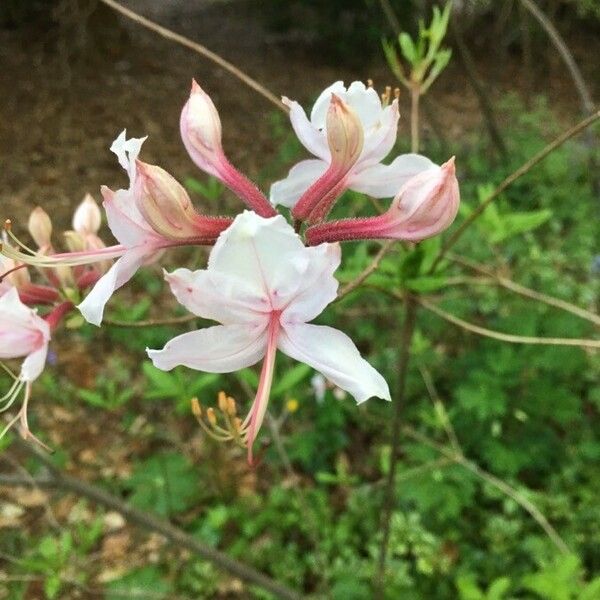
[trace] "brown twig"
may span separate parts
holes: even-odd
[[[434,304],[419,296],[417,302],[430,311],[447,321],[455,325],[472,333],[498,340],[511,343],[533,345],[571,346],[587,348],[600,348],[600,340],[568,338],[522,336],[495,331],[468,322],[445,311]]]
[[[199,318],[198,316],[192,314],[162,319],[151,319],[139,321],[129,321],[106,318],[103,321],[104,324],[117,327],[130,327],[134,328],[151,327],[165,325],[176,325],[190,322]]]
[[[288,111],[287,107],[281,102],[279,98],[258,82],[239,69],[234,65],[199,43],[193,41],[186,37],[158,24],[126,7],[114,0],[98,0],[127,18],[169,40],[173,41],[198,53],[233,75],[241,81],[266,99],[280,110],[284,112]]]
[[[405,400],[405,394],[411,343],[416,321],[417,304],[413,295],[406,295],[405,300],[405,315],[399,342],[399,354],[397,392],[393,399],[393,410],[391,439],[392,443],[389,468],[384,489],[382,520],[382,536],[374,581],[375,597],[382,597],[385,586],[385,573],[391,526],[391,519],[394,508],[396,494],[395,489],[395,478],[400,449],[401,416]]]
[[[298,600],[303,596],[250,567],[233,559],[212,547],[203,543],[166,521],[162,520],[151,514],[136,509],[100,488],[64,473],[54,465],[48,457],[28,442],[16,437],[13,444],[35,457],[49,470],[48,475],[42,478],[38,477],[32,479],[21,476],[0,475],[0,483],[7,485],[35,485],[55,488],[73,492],[123,515],[129,522],[160,534],[175,544],[192,552],[249,584],[257,586],[285,600]]]
[[[592,312],[566,301],[537,291],[517,283],[510,279],[497,274],[493,271],[485,266],[453,253],[448,253],[447,257],[451,260],[470,269],[489,277],[499,285],[516,293],[570,313],[594,324],[600,327],[600,316]]]
[[[341,288],[336,300],[339,300],[356,289],[373,273],[377,270],[381,262],[386,255],[392,248],[396,242],[395,240],[388,240],[382,244],[381,248],[371,262],[358,276]]]
[[[550,523],[547,518],[538,508],[519,491],[501,479],[483,469],[478,465],[464,456],[461,452],[456,452],[436,442],[409,426],[404,426],[402,430],[404,434],[437,450],[443,455],[453,459],[456,463],[462,466],[482,480],[493,486],[512,499],[531,515],[548,536],[553,543],[562,553],[566,554],[570,553],[570,550],[562,538]]]
[[[469,216],[454,232],[444,243],[429,272],[433,272],[450,248],[458,241],[465,231],[485,210],[494,200],[517,180],[528,172],[551,153],[570,139],[586,129],[600,118],[600,110],[587,117],[560,135],[506,178],[482,203],[477,206]]]
[[[594,103],[592,99],[591,94],[575,61],[572,54],[557,29],[536,3],[531,0],[519,0],[520,4],[534,17],[546,32],[562,58],[572,78],[580,98],[584,114],[588,114],[594,111]]]

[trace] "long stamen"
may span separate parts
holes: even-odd
[[[32,255],[26,254],[7,244],[0,244],[0,253],[16,261],[42,268],[55,268],[60,266],[71,267],[89,264],[109,259],[117,258],[123,255],[128,249],[122,245],[116,245],[101,249],[91,251],[87,251],[49,255],[45,255],[37,253]]]
[[[17,245],[33,255],[37,254],[37,252],[26,245],[18,239],[15,235],[12,230],[12,223],[10,219],[6,219],[4,226],[4,229],[8,237],[16,243]]]

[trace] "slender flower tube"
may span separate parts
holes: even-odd
[[[314,104],[309,119],[301,105],[284,97],[283,101],[290,109],[291,124],[299,140],[316,159],[303,160],[293,167],[286,178],[273,184],[270,191],[270,200],[274,205],[279,204],[292,208],[303,194],[329,169],[333,159],[328,142],[327,115],[333,95],[340,99],[356,113],[362,126],[364,141],[361,154],[345,178],[339,192],[349,189],[378,198],[392,198],[410,177],[433,165],[429,158],[416,154],[406,154],[398,156],[388,166],[381,161],[390,153],[396,141],[399,113],[397,99],[384,106],[376,91],[355,80],[347,89],[342,82],[338,81],[323,91]]]
[[[36,438],[30,433],[27,420],[27,409],[31,391],[31,384],[42,372],[45,364],[50,338],[51,325],[45,320],[37,315],[35,310],[30,309],[21,302],[16,288],[13,288],[0,297],[0,360],[11,359],[25,357],[19,375],[14,377],[14,381],[7,393],[0,398],[0,413],[8,410],[24,391],[24,397],[22,405],[17,415],[5,428],[0,434],[0,438],[19,420],[21,425],[21,432],[24,437]]]
[[[0,255],[0,297],[13,288],[17,289],[21,302],[28,305],[41,304],[52,304],[59,299],[58,291],[54,288],[49,286],[36,284],[32,283],[27,266]],[[7,245],[6,240],[3,245]]]
[[[180,124],[182,140],[190,156],[199,168],[220,180],[258,214],[265,217],[274,216],[276,212],[267,199],[253,183],[233,166],[225,155],[222,145],[222,131],[220,118],[217,110],[208,94],[193,80],[190,96],[181,113]]]
[[[333,275],[342,257],[338,243],[307,248],[282,216],[265,219],[248,210],[235,218],[231,227],[221,234],[210,255],[207,269],[193,272],[180,268],[165,277],[178,301],[195,314],[222,324],[183,334],[169,341],[162,350],[147,350],[157,368],[169,370],[178,365],[215,373],[230,372],[253,365],[264,358],[257,394],[245,421],[230,421],[230,431],[219,430],[219,439],[235,439],[248,448],[248,459],[252,463],[252,446],[264,418],[274,373],[276,349],[313,367],[336,385],[352,394],[359,403],[373,396],[390,400],[389,389],[384,379],[361,355],[349,337],[334,328],[310,324],[336,296],[338,284]]]
[[[364,143],[364,135],[362,125],[355,111],[336,95],[332,94],[326,120],[327,126],[327,139],[331,157],[330,165],[323,175],[302,195],[294,207],[292,213],[295,218],[303,221],[308,219],[313,223],[324,218],[337,198],[344,190],[346,186],[346,178],[360,157]]]
[[[457,214],[460,198],[458,182],[455,175],[454,157],[440,167],[435,166],[420,173],[405,183],[387,211],[380,216],[326,222],[306,229],[306,237],[309,245],[317,245],[326,242],[367,239],[394,239],[412,241],[419,241],[438,234],[450,226]]]

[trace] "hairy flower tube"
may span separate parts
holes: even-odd
[[[293,167],[286,178],[273,184],[270,193],[270,202],[294,208],[300,200],[330,168],[334,159],[328,139],[328,117],[333,95],[357,115],[363,131],[363,145],[359,157],[338,183],[335,191],[338,196],[347,188],[379,198],[392,198],[410,177],[433,165],[429,158],[416,154],[406,154],[398,156],[388,166],[381,162],[390,153],[396,140],[399,115],[397,99],[385,106],[374,89],[356,81],[347,88],[339,80],[324,90],[316,100],[309,118],[298,102],[283,98],[283,102],[290,108],[290,120],[297,137],[307,150],[318,158],[301,161]],[[303,218],[311,212],[307,208],[308,202],[305,198],[299,218]],[[322,217],[325,211],[321,210],[318,216]]]
[[[309,227],[305,233],[309,245],[316,245],[325,242],[366,239],[394,239],[410,241],[419,241],[437,235],[451,225],[457,215],[460,199],[459,188],[455,173],[454,157],[440,167],[433,166],[410,179],[403,186],[387,211],[379,216],[331,221]]]
[[[310,324],[336,296],[338,284],[333,274],[341,260],[339,244],[323,244],[313,247],[305,247],[300,238],[282,216],[263,218],[250,211],[244,211],[220,237],[211,252],[207,269],[195,271],[179,269],[166,276],[174,295],[190,311],[204,318],[219,321],[219,325],[183,334],[169,341],[162,350],[147,350],[157,368],[169,370],[179,365],[214,373],[232,372],[252,365],[263,359],[258,389],[250,411],[235,433],[248,449],[248,459],[252,463],[252,446],[265,415],[274,374],[276,349],[313,367],[336,385],[352,394],[358,403],[374,396],[390,400],[389,388],[383,377],[364,359],[348,336],[334,328]]]
[[[222,146],[222,131],[220,118],[217,109],[208,94],[193,80],[190,96],[181,113],[180,122],[180,129],[183,142],[190,156],[199,168],[222,181],[229,188],[253,210],[258,214],[266,217],[276,215],[275,211],[268,200],[252,182],[235,168],[226,156]]]

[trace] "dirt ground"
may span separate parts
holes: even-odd
[[[253,176],[271,162],[277,151],[272,140],[271,105],[212,63],[125,20],[112,17],[92,34],[83,35],[71,25],[76,16],[64,15],[66,25],[62,31],[30,26],[0,32],[1,63],[0,81],[0,217],[22,223],[31,209],[39,203],[51,211],[58,225],[66,225],[73,206],[89,191],[99,199],[99,185],[119,186],[126,183],[113,155],[108,151],[111,142],[124,127],[133,136],[150,135],[142,153],[145,161],[158,163],[179,178],[199,174],[187,156],[178,136],[178,116],[189,90],[191,77],[195,77],[212,96],[222,115],[225,148],[235,163]],[[363,69],[324,63],[309,45],[294,38],[286,39],[265,30],[260,3],[233,1],[132,0],[125,4],[202,43],[240,67],[278,95],[283,94],[305,102],[334,80],[374,79],[381,86],[393,82],[380,54],[365,57]],[[431,105],[450,142],[458,141],[466,131],[477,131],[481,124],[476,100],[466,82],[457,60],[435,87]],[[577,99],[558,57],[551,57],[544,74],[538,74],[535,91],[548,93],[551,101],[563,105],[565,122],[572,122],[578,115]],[[481,74],[496,75],[494,96],[521,86],[522,70],[519,53],[507,55],[511,62],[502,65],[494,64],[494,47],[476,53]],[[584,71],[589,80],[598,85],[589,44],[580,40]]]

